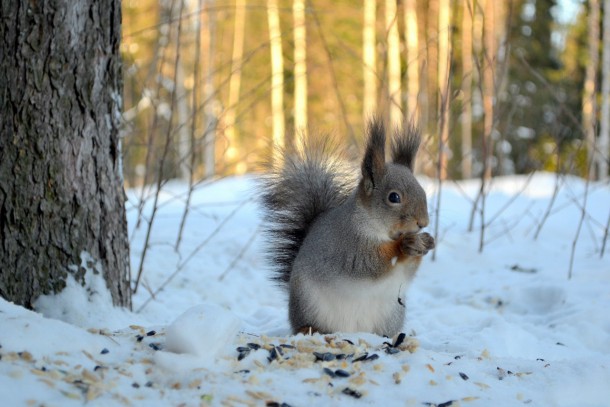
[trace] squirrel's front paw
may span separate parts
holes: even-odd
[[[424,232],[419,234],[413,234],[405,235],[401,243],[401,249],[404,254],[408,256],[422,256],[426,254],[435,247],[435,242],[433,237],[428,233]]]

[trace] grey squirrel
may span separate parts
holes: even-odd
[[[386,134],[381,120],[373,119],[367,125],[368,138],[359,181],[350,179],[341,168],[340,161],[324,142],[311,143],[293,154],[284,153],[283,162],[269,171],[262,181],[261,198],[268,227],[269,255],[275,267],[274,279],[289,290],[289,318],[293,333],[370,332],[391,337],[400,332],[405,318],[404,293],[414,276],[423,256],[436,245],[431,235],[420,230],[429,224],[426,194],[413,175],[414,161],[420,142],[420,134],[412,124],[395,131],[391,151],[392,161],[386,164],[385,155]]]

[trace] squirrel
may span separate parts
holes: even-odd
[[[435,246],[434,238],[421,230],[429,224],[426,193],[413,175],[414,161],[422,138],[413,124],[395,130],[391,150],[391,162],[386,163],[385,154],[386,135],[384,126],[379,119],[371,119],[367,127],[367,142],[359,180],[351,180],[341,167],[340,160],[325,142],[308,143],[300,151],[290,154],[284,151],[281,163],[270,169],[261,182],[261,201],[267,226],[268,254],[275,267],[273,279],[288,290],[289,320],[293,333],[369,332],[393,338],[402,329],[405,317],[404,293],[414,276],[424,255]]]

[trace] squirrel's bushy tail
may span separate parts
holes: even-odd
[[[308,141],[300,152],[282,152],[281,162],[273,165],[261,181],[261,199],[264,212],[264,219],[267,223],[268,255],[274,267],[274,280],[283,284],[288,283],[294,260],[312,224],[320,214],[343,203],[351,192],[355,184],[353,176],[329,142],[321,139]]]

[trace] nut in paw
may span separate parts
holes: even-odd
[[[424,232],[419,234],[409,234],[404,236],[401,245],[401,249],[404,254],[408,256],[422,256],[426,254],[435,247],[435,242],[433,237],[428,233]]]

